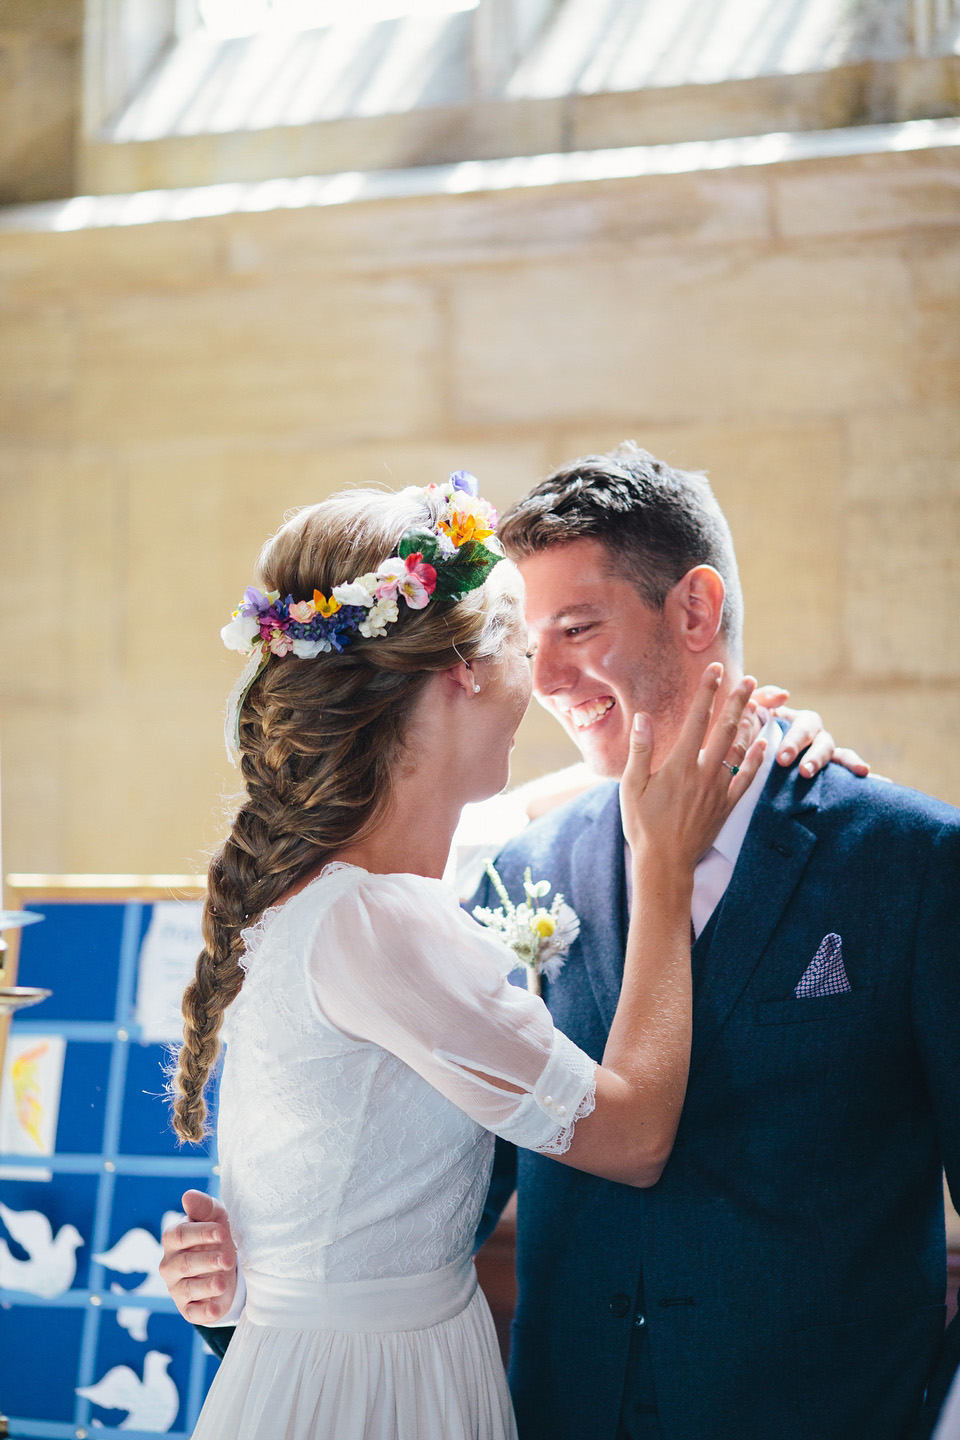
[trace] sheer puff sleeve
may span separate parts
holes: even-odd
[[[313,993],[323,1019],[354,1039],[378,1045],[401,1059],[480,1125],[515,1144],[549,1154],[564,1154],[571,1142],[576,1121],[594,1110],[596,1063],[557,1030],[543,1001],[507,981],[515,960],[512,951],[465,913],[443,883],[413,875],[375,875],[353,868],[338,875],[339,892],[318,918],[311,936],[309,962]],[[501,1080],[515,1089],[504,1089],[483,1076]]]

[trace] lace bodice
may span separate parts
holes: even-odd
[[[512,952],[462,911],[442,882],[411,875],[373,875],[354,867],[333,866],[248,933],[244,986],[227,1013],[218,1125],[223,1194],[243,1265],[268,1275],[335,1281],[418,1274],[439,1269],[470,1251],[489,1180],[495,1133],[547,1154],[566,1150],[577,1118],[593,1109],[595,1063],[555,1029],[544,1003],[508,981]],[[497,1077],[518,1089],[503,1090],[482,1075]]]

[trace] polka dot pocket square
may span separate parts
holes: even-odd
[[[829,933],[824,938],[794,991],[795,997],[799,999],[814,998],[849,993],[852,989],[843,963],[841,937],[835,933]]]

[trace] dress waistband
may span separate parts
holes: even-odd
[[[244,1271],[247,1293],[244,1315],[252,1324],[288,1329],[329,1330],[352,1332],[377,1332],[425,1329],[455,1316],[465,1309],[477,1288],[477,1275],[470,1255],[428,1274],[344,1282],[319,1282],[270,1276],[250,1270]]]

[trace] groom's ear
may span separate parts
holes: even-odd
[[[725,584],[719,572],[713,566],[701,565],[689,570],[668,594],[666,605],[668,617],[676,624],[682,644],[692,653],[701,653],[707,650],[718,637],[722,623],[725,599]]]

